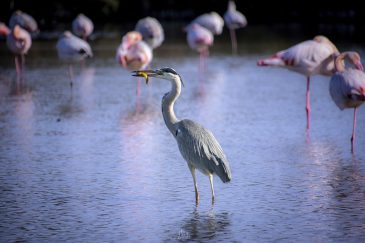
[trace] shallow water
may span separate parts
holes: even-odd
[[[204,74],[198,72],[199,57],[182,42],[169,42],[156,51],[152,67],[172,66],[183,78],[185,86],[175,108],[178,117],[194,119],[212,131],[222,146],[230,162],[233,178],[228,185],[215,178],[216,203],[212,205],[208,178],[198,172],[198,182],[201,199],[199,206],[195,206],[194,190],[191,175],[174,139],[165,126],[161,113],[160,102],[162,95],[171,88],[167,81],[152,79],[148,87],[141,82],[141,95],[136,97],[137,79],[114,62],[114,53],[118,43],[117,38],[92,42],[95,57],[81,65],[74,65],[75,82],[71,92],[66,66],[57,60],[54,41],[36,41],[27,59],[24,81],[17,85],[11,56],[1,42],[0,91],[0,238],[2,242],[25,241],[39,242],[44,241],[93,242],[203,240],[249,242],[282,241],[365,241],[365,137],[365,107],[358,109],[357,138],[355,155],[350,154],[350,140],[352,125],[352,110],[340,111],[331,100],[328,91],[329,78],[316,76],[311,84],[312,127],[308,134],[305,130],[305,77],[282,69],[256,67],[256,60],[296,42],[292,40],[273,39],[268,46],[265,41],[240,40],[238,56],[231,57],[229,46],[221,39],[211,51]]]

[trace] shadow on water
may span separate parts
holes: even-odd
[[[332,194],[333,200],[330,207],[336,220],[335,227],[339,238],[341,238],[349,236],[360,239],[362,236],[362,230],[364,226],[365,218],[363,213],[365,210],[365,171],[359,168],[359,164],[364,162],[353,156],[352,158],[345,160],[340,160],[337,162],[338,166],[333,172],[331,181],[329,182],[332,189]]]
[[[193,212],[190,213],[187,218],[183,220],[182,225],[178,233],[172,238],[183,242],[188,241],[198,241],[198,242],[210,240],[214,240],[220,235],[229,235],[228,229],[231,224],[230,216],[228,212],[222,212],[216,213],[213,208],[212,208],[205,212],[200,212],[198,208],[194,208]]]

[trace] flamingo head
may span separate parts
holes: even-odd
[[[124,35],[122,39],[122,43],[123,49],[128,49],[129,47],[142,40],[142,36],[139,32],[135,31],[131,31]]]
[[[355,66],[355,68],[361,71],[364,71],[364,68],[361,62],[361,59],[359,54],[355,52],[350,52],[349,55],[349,62]]]

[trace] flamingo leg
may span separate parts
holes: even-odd
[[[73,68],[71,64],[69,66],[69,71],[70,85],[71,91],[73,87],[74,77],[73,72]]]
[[[357,108],[355,106],[354,110],[353,121],[353,126],[351,140],[351,152],[354,153],[354,149],[355,137],[356,121],[356,112]]]
[[[23,72],[24,67],[25,63],[25,57],[22,53],[20,56],[20,61],[21,63],[20,64],[22,72]]]
[[[232,46],[232,54],[235,55],[237,54],[237,41],[236,34],[234,29],[230,29],[231,42]]]
[[[137,79],[137,88],[136,93],[137,97],[140,97],[141,93],[141,79]]]
[[[307,79],[307,83],[306,98],[306,106],[307,122],[307,130],[311,129],[310,128],[310,110],[311,112],[310,103],[310,78],[308,75]]]
[[[16,73],[19,78],[21,74],[21,65],[18,55],[16,55],[15,58],[15,63]]]
[[[204,51],[200,51],[199,54],[200,59],[198,60],[200,61],[199,64],[199,73],[201,76],[204,71],[204,57],[205,59],[204,55]]]

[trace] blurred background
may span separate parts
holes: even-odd
[[[0,5],[0,21],[7,23],[13,11],[19,9],[30,14],[38,21],[41,31],[65,30],[76,15],[81,12],[92,18],[96,27],[95,31],[101,32],[116,28],[122,31],[133,28],[137,20],[149,15],[158,19],[164,27],[172,31],[166,31],[167,35],[182,34],[176,25],[184,25],[199,15],[211,11],[216,11],[222,16],[227,8],[227,1],[217,0],[204,1],[190,0],[136,0],[132,1],[108,0],[75,1],[71,0],[53,1],[35,0],[1,0]],[[338,1],[320,0],[280,0],[278,1],[236,1],[237,9],[245,15],[248,21],[248,27],[264,26],[276,31],[281,34],[290,36],[294,35],[303,36],[310,38],[319,33],[346,40],[352,37],[354,42],[361,42],[365,40],[365,10],[363,2],[358,0]]]

